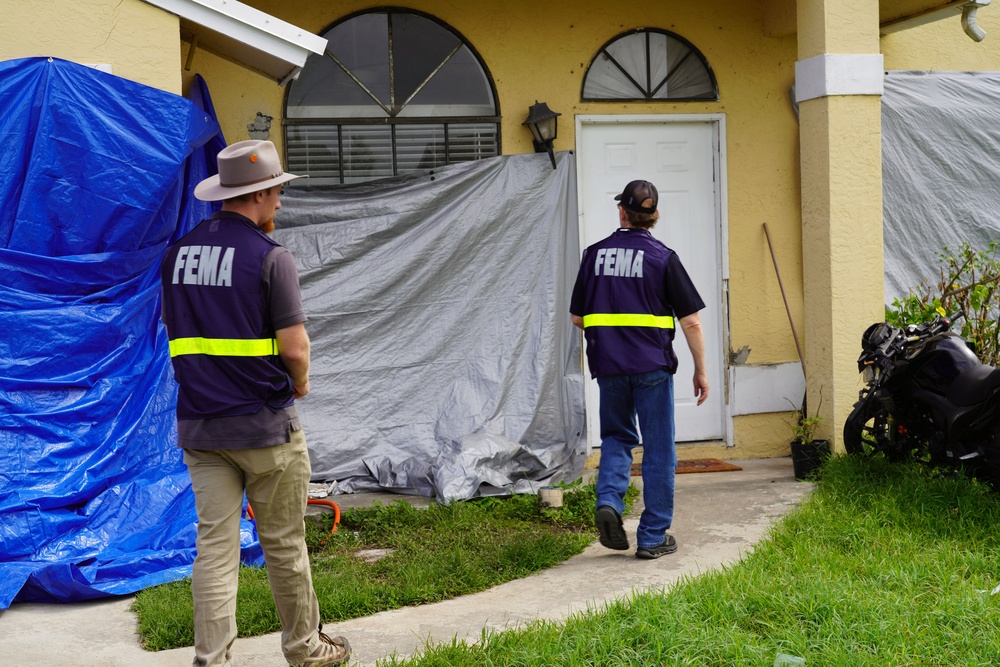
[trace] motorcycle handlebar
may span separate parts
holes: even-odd
[[[919,342],[930,337],[950,330],[953,323],[959,319],[965,317],[965,313],[960,309],[953,314],[947,315],[938,315],[934,320],[920,324],[913,324],[898,328],[894,327],[887,322],[878,323],[871,326],[864,334],[862,340],[862,346],[868,352],[863,352],[859,364],[859,368],[863,367],[864,363],[872,363],[869,355],[874,353],[876,357],[893,358],[911,344]]]
[[[965,313],[961,309],[950,315],[939,316],[933,323],[931,334],[934,334],[949,331],[954,323],[959,319],[965,317]]]

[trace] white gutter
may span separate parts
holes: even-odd
[[[326,39],[235,0],[144,0],[149,4],[180,17],[181,38],[191,43],[188,60],[188,65],[195,50],[201,48],[272,79],[282,86],[298,76],[309,55],[324,53],[327,43]]]
[[[985,31],[977,25],[976,18],[977,10],[990,5],[992,0],[950,0],[939,5],[885,22],[880,25],[880,34],[885,35],[934,22],[954,16],[961,15],[961,22],[963,29],[969,37],[978,42],[983,40],[986,35]]]

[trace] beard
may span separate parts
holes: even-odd
[[[273,217],[258,226],[264,234],[271,234],[275,229],[274,217]]]

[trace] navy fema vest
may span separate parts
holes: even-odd
[[[672,346],[675,330],[673,310],[666,293],[666,274],[668,261],[673,252],[645,230],[622,228],[584,251],[578,278],[580,292],[574,296],[580,300],[574,312],[582,317],[587,349],[588,365],[594,377],[637,374],[663,369],[672,374],[676,372],[678,360]]]
[[[253,414],[265,406],[276,410],[294,403],[294,386],[280,358],[261,279],[262,266],[266,255],[280,245],[258,229],[245,216],[221,210],[201,223],[167,250],[161,268],[164,319],[167,323],[175,378],[179,385],[177,415],[179,420],[212,418]]]

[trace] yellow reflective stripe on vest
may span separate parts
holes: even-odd
[[[584,328],[596,326],[613,327],[648,327],[666,329],[674,329],[674,320],[672,316],[658,316],[650,314],[620,314],[598,313],[583,316],[583,322]]]
[[[276,339],[218,339],[195,337],[174,339],[169,342],[170,357],[193,354],[202,354],[214,356],[256,357],[278,355],[278,344]]]

